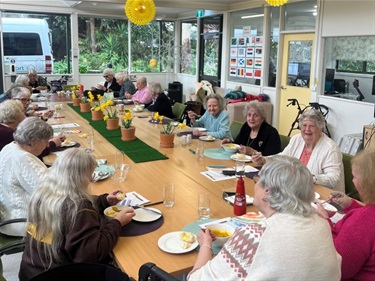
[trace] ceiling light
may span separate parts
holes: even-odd
[[[263,14],[258,14],[256,15],[242,16],[241,19],[255,18],[259,17],[263,17],[265,15]]]

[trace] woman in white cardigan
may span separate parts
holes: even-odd
[[[325,120],[323,115],[317,109],[311,109],[304,111],[299,120],[299,126],[302,132],[292,137],[288,145],[280,154],[294,157],[300,160],[309,169],[313,176],[314,183],[322,185],[334,190],[345,192],[344,181],[344,176],[342,160],[342,154],[339,148],[334,141],[327,137],[322,131],[325,125]],[[258,164],[264,164],[267,159],[259,155],[253,155],[253,161]]]

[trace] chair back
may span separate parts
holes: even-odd
[[[181,120],[186,108],[186,104],[185,106],[184,104],[177,102],[176,101],[172,107],[172,110],[174,119],[178,121],[183,121]]]
[[[151,263],[145,263],[140,267],[138,277],[138,281],[178,281],[178,279],[173,276],[162,269],[156,266],[155,264]]]
[[[130,281],[130,280],[127,274],[112,266],[106,264],[94,263],[73,263],[53,268],[38,275],[29,280],[32,281],[52,281],[80,280],[101,281]]]
[[[290,137],[288,136],[283,135],[279,135],[281,143],[281,151],[283,151],[287,145],[288,145],[290,141]]]
[[[345,188],[345,192],[346,194],[357,191],[354,185],[353,180],[351,164],[351,160],[353,157],[354,156],[344,153],[342,153],[342,158],[344,170],[344,176]],[[357,194],[355,195],[350,195],[350,197],[359,200],[359,198]]]
[[[243,123],[235,120],[234,119],[230,127],[230,130],[233,140],[237,137],[243,125]]]

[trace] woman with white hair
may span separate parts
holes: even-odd
[[[202,136],[209,135],[221,139],[227,138],[232,139],[230,131],[230,123],[229,116],[225,108],[225,101],[223,97],[218,94],[210,94],[206,96],[205,103],[206,112],[196,121],[197,115],[194,111],[188,111],[188,115],[193,125],[193,134],[196,136]],[[194,129],[194,127],[203,127],[208,131],[203,131]]]
[[[147,109],[152,112],[158,112],[160,116],[164,116],[173,119],[172,105],[169,99],[164,92],[159,82],[151,82],[149,85],[149,89],[150,89],[152,93],[153,103],[149,105]]]
[[[28,75],[29,81],[28,86],[30,86],[33,93],[40,93],[40,91],[45,90],[49,90],[50,88],[50,86],[48,84],[46,79],[42,77],[37,75],[37,73],[35,69],[32,68],[28,70]]]
[[[105,80],[105,81],[103,85],[99,84],[95,87],[91,87],[92,90],[100,90],[104,92],[111,92],[120,91],[121,87],[117,82],[115,76],[113,69],[108,68],[103,71],[103,77]]]
[[[118,91],[114,91],[114,97],[125,98],[127,93],[133,95],[136,91],[135,85],[133,83],[129,78],[127,74],[123,72],[120,72],[115,75],[115,78],[117,82],[121,87],[122,88]]]
[[[89,186],[92,174],[97,164],[95,158],[90,154],[86,153],[83,149],[75,148],[62,152],[46,175],[45,179],[41,181],[31,198],[28,210],[27,225],[26,247],[22,257],[19,275],[21,281],[29,280],[45,271],[61,265],[84,262],[107,263],[111,262],[110,253],[116,244],[121,232],[122,227],[130,222],[135,213],[133,208],[127,208],[118,212],[114,218],[102,223],[100,216],[106,207],[119,203],[116,194],[121,191],[116,190],[111,193],[98,196],[91,195]]]
[[[294,157],[300,160],[310,171],[313,175],[314,183],[317,184],[323,185],[331,189],[344,192],[345,191],[344,182],[344,176],[342,158],[342,154],[339,148],[335,142],[323,133],[323,129],[325,125],[325,119],[321,112],[315,109],[310,109],[303,112],[299,120],[299,126],[302,132],[292,137],[288,145],[280,154]],[[258,164],[264,164],[267,159],[255,153],[252,157],[253,161]]]
[[[24,119],[18,126],[13,135],[14,141],[5,146],[0,152],[0,195],[0,202],[1,206],[0,211],[0,216],[2,220],[21,218],[25,218],[27,214],[27,205],[34,190],[47,171],[45,164],[37,157],[48,145],[49,140],[53,135],[53,130],[50,125],[36,117],[30,117]],[[15,236],[23,236],[25,232],[24,224],[17,224],[16,226],[8,225],[1,228],[0,231],[5,234]]]
[[[341,274],[341,257],[337,254],[333,243],[329,225],[317,215],[311,204],[314,199],[313,181],[309,170],[298,160],[292,157],[284,156],[275,156],[270,158],[260,171],[259,177],[254,177],[254,204],[267,219],[261,221],[247,224],[237,228],[232,236],[226,243],[218,254],[213,259],[211,254],[212,237],[209,229],[201,230],[197,237],[200,247],[198,257],[192,271],[188,276],[188,280],[285,280],[340,280]]]
[[[22,104],[18,101],[14,100],[7,100],[0,104],[0,152],[4,146],[13,141],[13,134],[15,130],[21,121],[25,119],[25,117]]]

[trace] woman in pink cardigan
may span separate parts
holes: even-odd
[[[339,204],[345,210],[345,216],[338,222],[334,226],[329,219],[327,220],[331,226],[334,243],[337,251],[342,257],[342,280],[375,280],[375,172],[375,149],[367,148],[352,158],[352,163],[353,183],[358,191],[360,198],[364,202],[364,206],[340,192],[333,192],[331,196],[331,200]],[[318,211],[324,218],[328,218],[327,213],[320,204]]]

